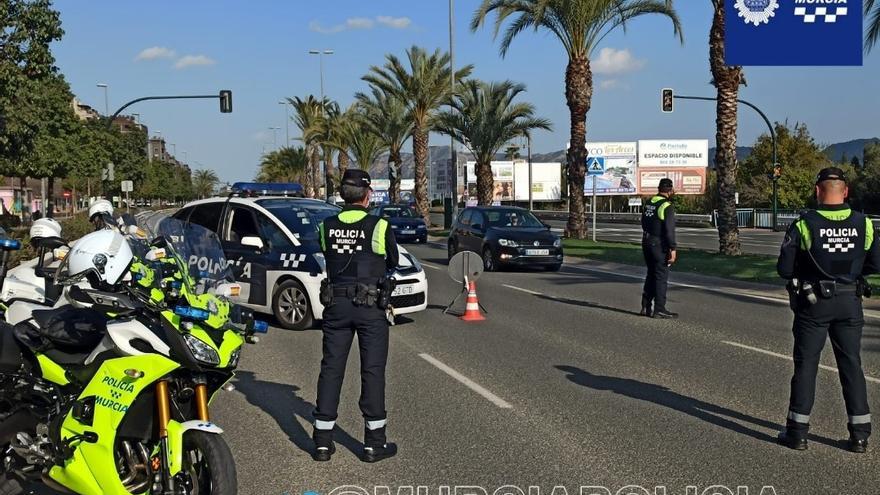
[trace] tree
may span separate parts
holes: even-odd
[[[551,124],[548,120],[535,117],[533,104],[525,103],[514,103],[514,99],[525,90],[525,86],[511,81],[495,82],[484,82],[476,80],[469,80],[462,83],[460,94],[455,96],[451,103],[451,110],[441,112],[438,116],[436,128],[440,132],[451,136],[466,147],[475,156],[479,205],[492,205],[494,193],[494,187],[491,163],[497,152],[513,139],[525,135],[536,129],[551,130]]]
[[[880,3],[875,0],[865,0],[864,13],[867,20],[868,26],[865,36],[865,47],[866,51],[870,51],[880,40]]]
[[[716,143],[715,166],[718,177],[718,215],[719,249],[722,255],[740,255],[742,251],[739,238],[736,204],[737,157],[736,152],[739,85],[746,83],[742,67],[725,65],[725,0],[712,0],[714,11],[713,20],[709,38],[709,56],[714,85],[717,91],[716,116]],[[769,171],[774,164],[770,163]]]
[[[858,207],[867,213],[871,213],[876,214],[880,213],[880,143],[868,143],[864,149],[862,167],[857,169],[857,176],[859,183],[856,192],[856,196]]]
[[[805,124],[797,124],[793,127],[778,123],[774,127],[777,135],[778,161],[784,166],[782,176],[778,182],[778,204],[783,209],[802,209],[813,203],[815,177],[821,169],[832,165],[832,162],[811,136]],[[769,135],[765,134],[758,138],[750,155],[741,165],[739,184],[742,191],[741,202],[754,207],[770,207],[772,203],[772,183],[768,175],[772,161],[772,143]]]
[[[361,113],[365,129],[377,136],[382,140],[388,151],[389,195],[391,203],[397,203],[400,199],[400,186],[402,161],[401,150],[405,142],[411,135],[411,120],[404,101],[392,94],[386,93],[376,87],[371,87],[371,94],[359,93],[355,96]]]
[[[304,99],[297,97],[287,100],[295,109],[294,119],[301,132],[302,140],[309,158],[309,164],[308,169],[304,175],[303,187],[307,195],[315,198],[319,196],[320,185],[316,177],[319,173],[319,163],[320,157],[319,153],[323,131],[322,115],[326,100],[322,101],[318,99],[311,95]]]
[[[195,171],[192,176],[193,193],[201,199],[213,196],[215,190],[219,182],[219,178],[213,170],[200,169]]]
[[[431,55],[421,47],[413,46],[407,50],[408,68],[396,55],[386,55],[386,62],[383,67],[372,66],[369,73],[362,78],[372,86],[387,94],[396,96],[405,103],[412,123],[412,133],[415,175],[415,192],[416,208],[425,221],[429,222],[428,182],[427,171],[429,143],[429,133],[433,127],[435,115],[441,105],[448,101],[452,93],[450,82],[452,72],[449,54],[436,49]],[[473,67],[469,65],[455,71],[455,79],[460,81],[471,73]]]
[[[361,170],[368,170],[373,163],[381,154],[387,150],[387,146],[382,137],[372,132],[370,132],[363,118],[351,119],[347,124],[347,140],[350,146],[348,151],[352,154],[350,156]]]
[[[260,166],[256,181],[261,182],[304,182],[303,178],[309,175],[309,167],[310,155],[304,147],[285,147],[269,153],[263,156]]]
[[[515,17],[505,31],[500,44],[501,57],[505,56],[517,35],[529,28],[544,29],[553,34],[563,45],[568,57],[565,79],[565,94],[570,113],[570,145],[567,158],[567,169],[570,209],[566,230],[569,237],[586,238],[584,188],[586,169],[586,117],[591,105],[593,93],[593,85],[590,55],[605,36],[619,27],[626,27],[628,20],[648,14],[659,14],[667,17],[672,21],[674,32],[683,41],[679,19],[670,0],[484,0],[473,16],[471,27],[474,31],[484,24],[490,12],[498,12],[494,30],[496,38],[506,20]]]

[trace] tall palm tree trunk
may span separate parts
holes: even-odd
[[[478,202],[480,206],[489,206],[492,204],[494,197],[494,181],[491,166],[491,161],[480,160],[476,165],[477,190]]]
[[[313,177],[313,172],[316,167],[315,160],[315,154],[310,152],[309,157],[309,161],[305,171],[304,169],[302,174],[302,178],[304,194],[308,197],[313,197],[314,188]]]
[[[311,175],[312,187],[311,198],[320,198],[321,177],[320,162],[320,154],[317,146],[314,146],[312,150],[311,159]]]
[[[428,180],[427,173],[428,151],[429,140],[428,131],[420,126],[416,126],[413,132],[413,151],[415,163],[414,167],[415,185],[414,193],[417,211],[424,219],[426,224],[430,225],[430,208],[428,198]]]
[[[348,154],[341,150],[338,153],[337,161],[340,179],[350,165],[350,160]]]
[[[571,128],[570,145],[567,156],[568,164],[569,208],[569,217],[566,227],[566,235],[571,238],[586,239],[584,189],[586,169],[586,116],[590,108],[593,91],[592,76],[589,59],[585,56],[575,56],[570,59],[566,72],[566,98],[570,113]]]
[[[712,0],[715,6],[713,22],[710,32],[710,63],[717,92],[716,137],[716,148],[715,161],[718,180],[718,195],[717,199],[719,243],[720,253],[726,255],[741,255],[736,208],[736,177],[738,164],[736,155],[738,96],[739,87],[743,77],[742,67],[726,66],[724,60],[725,53],[724,42],[725,37],[724,12],[724,2],[720,0]]]
[[[389,175],[389,197],[392,204],[400,202],[400,176],[402,165],[402,159],[399,150],[390,150],[388,159]]]
[[[334,177],[335,168],[333,162],[333,149],[325,146],[322,151],[322,155],[324,160],[326,192],[327,197],[333,195],[335,182]]]

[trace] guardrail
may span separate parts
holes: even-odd
[[[617,212],[597,212],[597,220],[601,222],[637,224],[641,223],[641,213]],[[675,215],[677,225],[689,226],[712,227],[712,219],[710,215],[680,214]],[[532,212],[541,220],[553,220],[564,221],[568,219],[568,211],[536,210]],[[588,222],[592,219],[592,214],[588,212],[587,217]]]

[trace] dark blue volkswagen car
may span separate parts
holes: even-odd
[[[371,213],[386,219],[390,224],[397,240],[401,242],[414,242],[427,243],[427,226],[424,221],[411,206],[398,204],[388,204],[379,206],[373,209]]]

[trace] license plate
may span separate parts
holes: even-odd
[[[402,229],[401,234],[406,235],[412,235],[416,234],[416,231],[414,230],[403,230]]]
[[[526,255],[531,256],[548,256],[549,254],[549,249],[527,249],[526,251]]]
[[[405,286],[400,286],[396,287],[391,296],[409,295],[413,294],[413,287],[408,285],[403,285]]]

